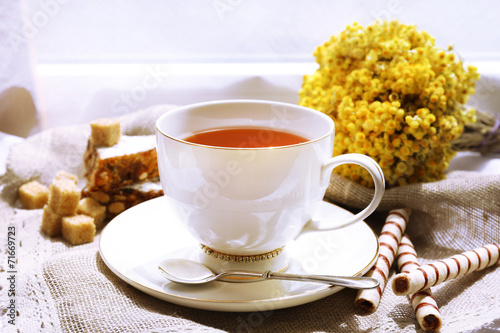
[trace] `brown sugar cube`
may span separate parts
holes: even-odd
[[[51,184],[48,204],[52,210],[58,214],[63,216],[74,215],[76,211],[81,195],[80,191],[74,182],[70,180],[56,180]]]
[[[58,180],[70,180],[74,182],[76,185],[78,182],[78,177],[75,175],[70,173],[63,170],[60,170],[57,174],[53,181],[54,182]]]
[[[89,216],[85,215],[76,215],[72,216],[67,216],[62,218],[61,229],[63,238],[70,243],[74,245],[78,245],[92,242],[94,239],[96,230],[93,218]]]
[[[90,124],[91,128],[91,134],[90,139],[92,143],[96,146],[101,146],[110,147],[115,145],[119,142],[121,130],[120,123],[118,120],[104,118],[103,118],[92,121]]]
[[[100,228],[106,216],[106,207],[100,204],[95,200],[89,197],[81,199],[78,205],[77,210],[77,214],[81,214],[89,216],[93,218],[96,229]]]
[[[22,205],[25,209],[41,209],[47,203],[49,195],[49,191],[47,187],[37,181],[32,181],[25,184],[21,185],[18,191],[20,201]]]
[[[46,235],[51,236],[57,236],[61,235],[61,226],[62,216],[56,213],[47,205],[43,206],[43,211],[41,229]]]

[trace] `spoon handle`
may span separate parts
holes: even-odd
[[[263,276],[268,279],[277,279],[284,280],[301,281],[321,283],[336,285],[338,286],[356,289],[370,289],[375,288],[379,286],[379,282],[375,279],[370,277],[346,277],[323,275],[299,275],[273,272],[269,272]]]

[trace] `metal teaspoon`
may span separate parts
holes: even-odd
[[[200,263],[184,259],[168,259],[161,262],[158,267],[159,271],[164,277],[173,282],[185,284],[202,284],[217,280],[232,282],[255,282],[270,279],[301,281],[327,284],[356,289],[370,289],[375,288],[380,284],[376,279],[368,277],[350,277],[323,275],[301,275],[281,273],[267,271],[262,273],[251,271],[228,271],[216,274],[208,267]]]

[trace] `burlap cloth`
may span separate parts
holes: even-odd
[[[48,184],[60,169],[83,175],[82,157],[91,128],[84,124],[78,126],[58,128],[39,133],[12,147],[7,166],[7,173],[0,178],[1,202],[2,246],[4,250],[8,225],[16,226],[17,249],[16,308],[18,314],[14,326],[8,323],[9,318],[5,310],[8,300],[6,258],[2,257],[0,283],[2,287],[2,331],[37,332],[164,332],[197,331],[262,332],[305,332],[322,331],[331,332],[374,331],[407,332],[421,331],[407,297],[396,297],[390,288],[386,288],[377,311],[370,315],[354,306],[356,291],[347,289],[318,301],[297,307],[259,313],[229,313],[205,311],[183,307],[156,299],[133,288],[115,276],[105,265],[98,252],[99,234],[93,243],[79,246],[71,246],[59,238],[51,239],[40,233],[42,210],[23,210],[17,201],[17,188],[29,180],[36,179]],[[500,176],[484,176],[474,172],[451,172],[446,180],[428,184],[420,184],[387,190],[378,211],[366,220],[376,233],[380,232],[388,210],[396,208],[409,207],[414,210],[407,229],[423,264],[500,240]],[[500,326],[500,270],[497,266],[450,281],[432,288],[444,320],[443,332],[479,331],[494,326]],[[325,198],[353,211],[364,207],[372,197],[372,191],[334,176]],[[153,134],[155,119],[169,107],[159,106],[121,117],[124,134]],[[394,268],[389,279],[394,277]]]

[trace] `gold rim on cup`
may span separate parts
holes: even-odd
[[[283,252],[284,246],[269,252],[263,254],[253,255],[235,255],[219,252],[208,247],[206,245],[200,244],[201,249],[208,255],[221,260],[232,262],[236,262],[249,263],[263,261],[271,259],[276,257]]]

